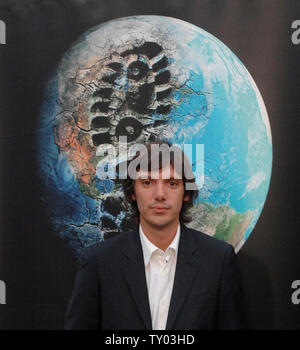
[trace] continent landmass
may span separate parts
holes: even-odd
[[[250,210],[244,213],[238,213],[227,205],[213,206],[215,205],[203,202],[195,205],[190,209],[190,213],[193,219],[192,222],[187,225],[191,228],[199,230],[218,239],[223,240],[231,244],[236,248],[243,239],[244,234],[251,221],[254,213]]]

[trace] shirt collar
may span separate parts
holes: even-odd
[[[150,259],[153,252],[161,249],[156,246],[147,238],[142,229],[141,224],[139,224],[139,228],[140,238],[143,252],[145,267],[148,264]],[[178,250],[178,247],[180,235],[180,224],[178,224],[178,226],[176,234],[173,240],[170,244],[166,251],[170,249],[170,248],[174,249],[175,253],[176,254]]]

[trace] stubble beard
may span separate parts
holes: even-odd
[[[179,221],[179,213],[178,216],[174,218],[170,218],[166,219],[163,218],[164,214],[161,215],[157,214],[159,215],[155,215],[155,219],[152,219],[150,215],[148,216],[141,216],[140,214],[140,220],[141,222],[141,217],[151,228],[151,226],[156,229],[163,229],[171,224],[176,221]]]

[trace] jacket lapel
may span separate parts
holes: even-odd
[[[137,227],[129,233],[124,235],[124,246],[123,250],[124,256],[124,263],[122,264],[122,268],[126,278],[129,288],[131,292],[132,296],[136,303],[139,311],[145,323],[146,329],[151,330],[152,326],[151,315],[148,294],[145,271],[142,248],[139,235],[138,227]]]
[[[172,294],[170,304],[169,311],[166,328],[168,331],[172,327],[180,310],[181,309],[186,298],[200,264],[200,261],[193,256],[194,251],[198,248],[193,241],[193,236],[188,233],[189,229],[185,226],[181,224],[181,231],[178,252],[177,262]]]

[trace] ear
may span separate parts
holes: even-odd
[[[131,197],[133,201],[136,201],[136,198],[134,194],[131,194]]]
[[[189,201],[190,199],[190,194],[186,194],[183,198],[183,201]]]

